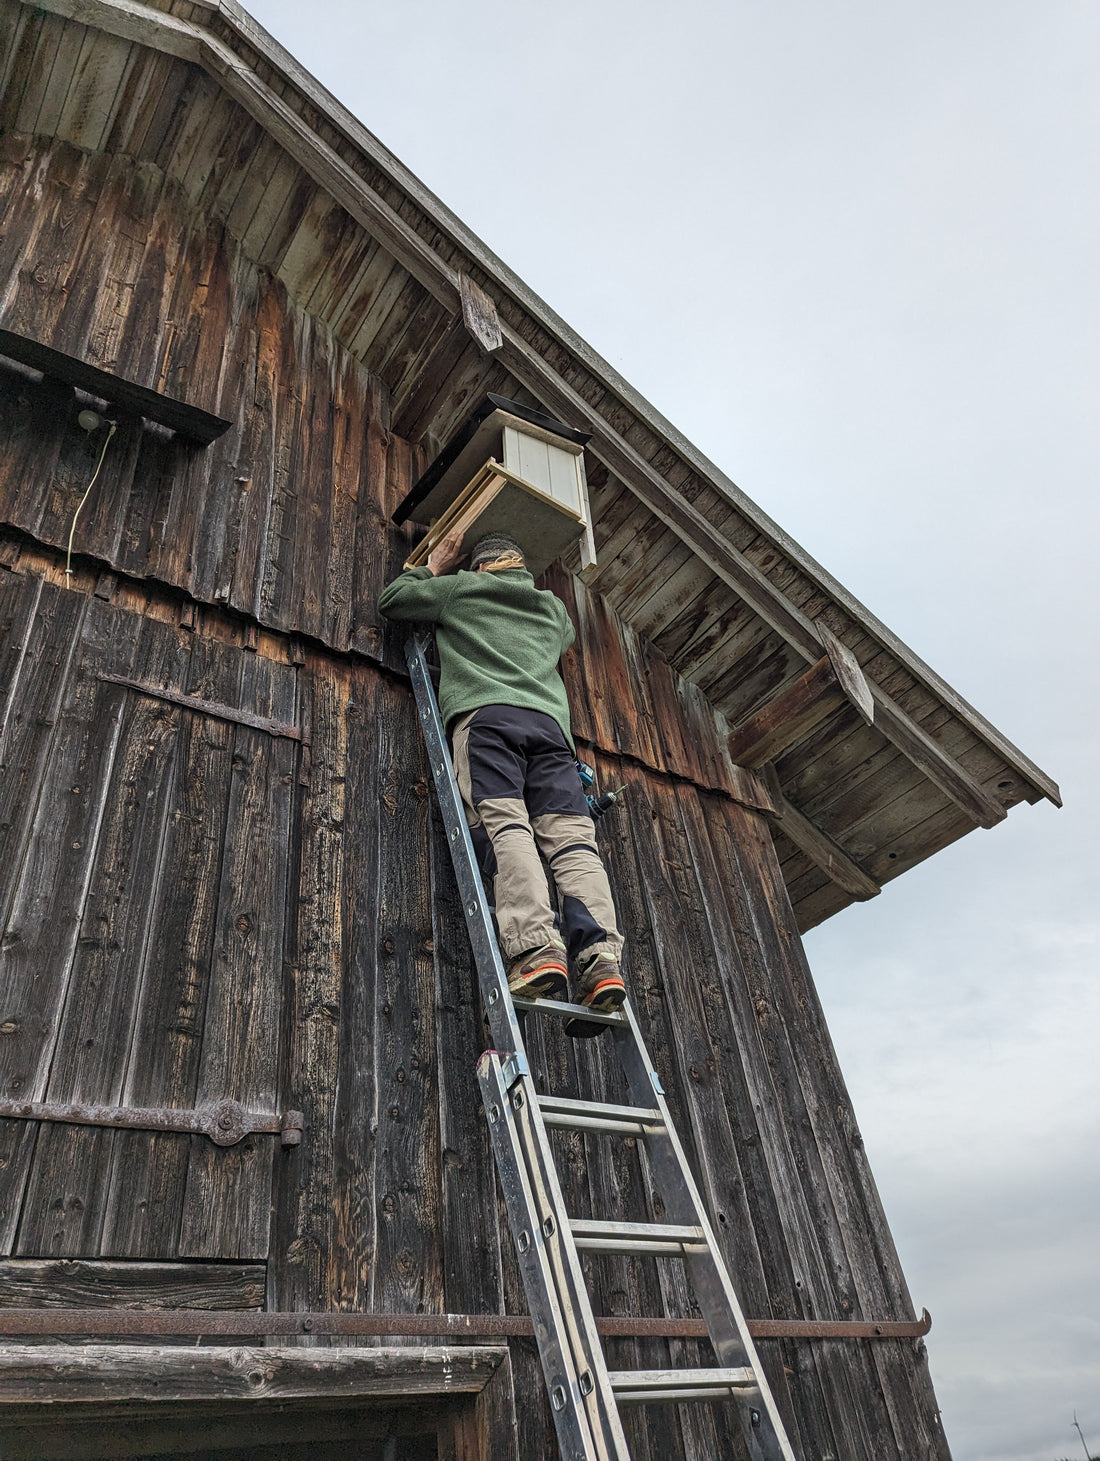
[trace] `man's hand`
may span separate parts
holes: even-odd
[[[446,574],[456,567],[464,556],[462,549],[463,530],[455,530],[439,541],[432,550],[427,560],[427,565],[435,576]]]

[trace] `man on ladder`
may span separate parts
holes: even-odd
[[[457,535],[436,544],[425,567],[406,571],[385,590],[379,605],[389,617],[434,626],[442,671],[437,702],[419,635],[410,636],[406,654],[494,1046],[480,1057],[478,1079],[563,1461],[631,1461],[619,1407],[671,1401],[733,1400],[750,1461],[796,1461],[672,1119],[662,1086],[627,998],[618,963],[622,942],[572,749],[567,701],[556,665],[575,635],[564,608],[552,593],[536,590],[518,543],[497,533],[476,543],[469,570],[452,573],[462,554]],[[718,1366],[618,1371],[608,1369],[580,1258],[583,1251],[662,1255],[682,1260],[705,1322]],[[642,1141],[662,1222],[572,1215],[566,1205],[548,1132],[555,1127]],[[519,1017],[524,1012],[564,1021],[574,1037],[610,1029],[611,1049],[624,1077],[630,1103],[583,1100],[539,1090],[527,1058]],[[499,948],[471,834],[481,834],[495,890]],[[564,943],[555,925],[538,850],[547,858],[561,896]],[[576,968],[572,1004],[555,999],[565,988],[569,956]],[[447,756],[445,726],[450,730],[454,765]]]
[[[455,772],[483,870],[493,883],[498,931],[508,970],[508,989],[517,998],[564,998],[569,962],[574,972],[572,1003],[603,1014],[620,1008],[626,996],[620,965],[622,945],[607,875],[597,849],[594,825],[577,770],[565,687],[556,666],[576,635],[563,604],[549,591],[536,589],[519,543],[501,532],[485,536],[472,548],[469,570],[456,570],[463,556],[460,531],[440,540],[423,567],[407,569],[383,591],[378,608],[391,619],[433,626],[440,662],[439,708],[451,742]],[[561,897],[562,938],[551,905],[540,853],[549,867]],[[574,1038],[600,1034],[604,1025],[571,1018],[564,1028]]]

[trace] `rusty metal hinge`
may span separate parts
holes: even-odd
[[[304,1114],[290,1109],[280,1116],[248,1112],[238,1101],[227,1099],[195,1109],[115,1107],[44,1101],[17,1101],[0,1099],[0,1117],[109,1127],[203,1134],[220,1146],[234,1145],[250,1133],[279,1133],[284,1148],[300,1144],[304,1125]]]

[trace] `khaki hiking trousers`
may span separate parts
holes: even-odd
[[[538,711],[496,705],[479,708],[455,722],[451,735],[455,773],[483,871],[493,884],[499,939],[508,964],[562,936],[571,959],[583,961],[604,949],[620,956],[622,945],[607,875],[596,846],[595,829],[571,752],[560,727],[551,716]],[[540,853],[549,869],[561,898],[561,928],[559,934]]]

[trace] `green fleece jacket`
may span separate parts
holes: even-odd
[[[552,592],[535,588],[533,576],[525,568],[479,573],[465,570],[435,577],[426,566],[405,571],[385,588],[379,600],[379,610],[390,619],[434,625],[440,663],[440,709],[445,726],[474,709],[493,704],[536,710],[552,716],[573,748],[566,690],[557,669],[559,659],[576,635],[564,606]]]

